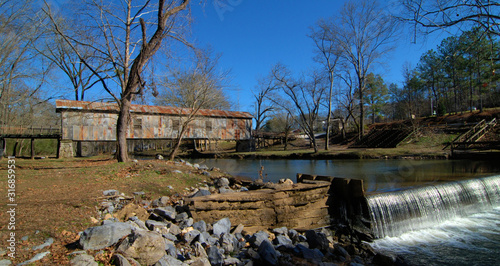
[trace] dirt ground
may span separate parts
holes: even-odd
[[[102,199],[102,191],[109,189],[115,189],[128,196],[137,191],[145,191],[147,198],[154,199],[164,195],[170,195],[186,192],[185,188],[193,186],[204,181],[206,177],[192,168],[182,165],[176,165],[172,162],[154,160],[124,163],[119,163],[108,157],[86,159],[52,159],[38,160],[16,159],[15,164],[16,185],[15,230],[9,230],[9,219],[7,193],[8,159],[0,159],[0,195],[5,195],[1,208],[0,217],[0,259],[9,259],[6,248],[9,243],[10,233],[15,233],[16,243],[16,257],[12,262],[17,263],[23,262],[44,251],[51,251],[49,255],[36,265],[63,265],[69,263],[68,255],[71,251],[65,248],[65,244],[71,243],[78,239],[78,232],[94,225],[91,217],[98,218],[97,208]],[[54,238],[55,242],[50,248],[34,251],[33,247],[41,244],[49,237]],[[173,173],[174,170],[181,170],[183,174]],[[173,191],[166,187],[172,185]]]

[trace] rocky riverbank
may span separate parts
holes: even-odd
[[[360,241],[356,235],[352,235],[344,228],[323,228],[299,232],[291,228],[282,227],[250,233],[242,224],[232,224],[229,218],[224,218],[210,224],[202,220],[195,222],[184,200],[188,197],[196,197],[219,193],[244,193],[250,189],[257,189],[265,185],[261,183],[245,183],[225,178],[218,178],[200,187],[192,188],[183,195],[169,197],[165,196],[151,201],[143,198],[144,193],[138,191],[132,196],[127,196],[115,190],[104,191],[99,211],[101,217],[97,221],[100,225],[89,228],[80,233],[80,239],[67,247],[76,250],[71,253],[73,265],[98,265],[96,259],[105,264],[120,265],[276,265],[389,265],[403,263],[397,258],[376,253],[367,243]],[[194,165],[192,167],[205,169],[204,166]],[[282,180],[284,184],[292,180]]]

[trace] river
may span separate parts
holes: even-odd
[[[458,180],[475,179],[500,174],[500,163],[496,161],[450,160],[280,160],[273,160],[201,159],[192,162],[219,168],[235,176],[243,176],[255,179],[259,178],[259,170],[263,168],[262,175],[265,181],[275,182],[283,178],[290,178],[295,182],[296,173],[300,173],[359,179],[364,180],[365,191],[369,194],[375,194],[387,192],[396,192],[404,188],[413,188],[428,185],[436,186]],[[405,259],[412,265],[500,265],[500,202],[492,202],[491,208],[484,209],[480,212],[462,217],[457,217],[426,228],[404,232],[399,235],[377,239],[371,244],[376,250],[399,255]],[[497,190],[500,194],[500,185]]]

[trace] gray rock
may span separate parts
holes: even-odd
[[[189,216],[186,212],[182,212],[182,213],[177,214],[175,218],[175,221],[178,223],[182,222],[188,219],[189,217]]]
[[[287,227],[281,227],[279,228],[275,228],[271,231],[275,234],[278,235],[286,235],[288,234],[288,230]]]
[[[237,192],[229,188],[224,187],[220,187],[222,188],[219,188],[219,193],[222,194],[232,193]]]
[[[44,243],[38,246],[33,247],[33,250],[38,250],[42,249],[46,247],[48,247],[54,243],[54,239],[52,238],[48,238]]]
[[[188,265],[179,260],[174,257],[167,255],[163,256],[158,262],[153,265],[156,266],[185,266]]]
[[[209,170],[209,167],[205,165],[200,165],[199,168],[201,170]]]
[[[156,157],[157,160],[164,160],[164,156],[160,155],[162,154],[157,154]]]
[[[177,255],[177,249],[174,242],[167,239],[165,239],[165,249],[167,253],[167,255],[174,257],[178,256]]]
[[[169,206],[170,199],[171,198],[167,196],[163,196],[155,200],[151,203],[153,207],[164,207]]]
[[[193,194],[191,197],[195,197],[206,196],[211,195],[210,191],[206,189],[200,189],[200,190]]]
[[[288,235],[293,241],[297,241],[297,236],[298,238],[299,234],[295,229],[291,229],[289,230],[288,231]]]
[[[273,241],[274,244],[279,247],[282,246],[293,248],[293,243],[291,239],[288,236],[284,235],[278,235]]]
[[[218,221],[213,224],[213,234],[219,237],[222,233],[229,234],[231,228],[231,224],[230,219],[226,217]]]
[[[123,255],[115,253],[111,259],[113,265],[120,266],[131,266],[131,264]]]
[[[21,241],[27,241],[29,238],[29,236],[25,236],[21,238]]]
[[[133,223],[137,225],[137,227],[138,227],[142,229],[148,230],[148,228],[145,222],[141,220],[136,216],[132,216],[134,217],[130,217],[129,220],[133,222]]]
[[[188,163],[186,160],[185,165],[189,167],[193,167],[193,166],[189,161]]]
[[[185,228],[190,227],[192,226],[194,221],[192,217],[190,217],[182,221],[179,225],[181,228]]]
[[[175,173],[182,174],[183,174],[183,172],[179,170],[175,170],[171,172]]]
[[[177,213],[173,207],[171,206],[167,206],[163,207],[159,207],[154,209],[153,212],[161,217],[171,221],[175,220]]]
[[[119,191],[118,190],[110,189],[111,190],[107,190],[103,191],[103,195],[106,196],[117,196],[119,195]]]
[[[168,240],[172,241],[176,241],[178,240],[176,236],[169,232],[170,233],[163,234],[163,237]]]
[[[7,266],[12,265],[12,262],[11,261],[7,259],[2,259],[4,260],[0,260],[0,266]]]
[[[145,192],[141,191],[137,191],[139,192],[133,192],[133,195],[138,196],[144,196],[145,194]]]
[[[83,231],[80,238],[79,243],[83,250],[96,250],[105,248],[111,246],[115,244],[122,238],[132,233],[132,228],[133,228],[130,224],[119,222],[108,224],[100,226],[91,227]]]
[[[203,171],[202,174],[206,176],[211,177],[212,176],[210,172],[206,171]]]
[[[207,253],[209,261],[210,261],[211,265],[221,265],[224,263],[224,259],[223,252],[218,249],[217,247],[213,246],[212,246],[207,249]]]
[[[98,266],[98,265],[97,261],[96,263],[93,256],[86,254],[80,254],[76,256],[70,261],[71,265],[76,266]]]
[[[322,252],[320,250],[316,249],[310,249],[303,245],[299,244],[294,247],[293,252],[297,255],[304,258],[317,264],[322,261],[322,260],[324,256]]]
[[[195,229],[202,233],[205,232],[206,232],[207,228],[206,222],[202,220],[201,220],[197,222],[192,225],[194,229]]]
[[[182,231],[178,225],[171,223],[173,224],[169,224],[169,233],[170,233],[176,236],[180,235],[182,232]]]
[[[245,187],[241,187],[240,190],[240,192],[244,192],[249,191],[249,189]]]
[[[270,241],[266,239],[260,244],[258,249],[258,253],[262,261],[269,265],[277,265],[278,263],[278,256],[276,251],[274,247]]]
[[[260,231],[255,233],[250,237],[249,242],[255,246],[255,247],[259,247],[263,241],[268,240],[269,240],[269,234],[263,231]]]
[[[204,247],[203,247],[201,243],[197,242],[196,241],[194,248],[194,252],[196,257],[201,258],[208,258],[208,256],[206,252]]]
[[[214,182],[215,186],[218,188],[225,187],[229,187],[230,182],[229,181],[227,178],[223,177],[222,178],[216,179]]]
[[[184,235],[184,240],[189,244],[191,244],[200,234],[200,232],[199,231],[194,229],[190,231],[185,234]]]
[[[222,236],[220,238],[219,242],[224,250],[225,254],[229,254],[234,252],[238,250],[238,240],[231,234],[222,234]]]
[[[323,233],[318,233],[313,230],[307,230],[306,233],[307,242],[309,243],[309,248],[313,249],[317,248],[324,251],[327,250],[329,246],[329,242],[326,235]]]
[[[242,262],[238,259],[233,257],[229,257],[229,258],[224,259],[224,265],[228,265],[226,266],[233,265],[238,265]]]
[[[141,265],[150,265],[154,264],[160,260],[165,254],[165,243],[163,238],[159,233],[143,230],[137,229],[130,235],[121,242],[117,249],[117,251],[126,256],[132,258],[136,259]]]
[[[337,244],[335,245],[334,246],[334,250],[336,254],[341,256],[345,258],[346,260],[350,260],[350,258],[351,258],[349,253],[341,246]]]
[[[33,263],[42,259],[49,254],[51,253],[48,251],[46,252],[40,253],[36,255],[31,259],[27,261],[17,264],[18,266],[27,265]]]
[[[167,224],[165,223],[153,220],[147,220],[145,224],[147,228],[148,229],[152,231],[156,231],[156,229],[161,229],[167,227]]]

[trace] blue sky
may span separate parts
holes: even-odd
[[[307,36],[309,29],[319,18],[327,18],[337,14],[345,1],[321,0],[308,1],[288,0],[276,0],[272,1],[254,0],[208,0],[203,7],[193,1],[192,12],[194,19],[192,27],[192,36],[197,44],[203,46],[210,45],[216,53],[222,53],[219,63],[221,68],[231,70],[233,89],[227,91],[235,105],[233,109],[252,112],[253,99],[252,92],[256,88],[258,78],[266,75],[274,64],[280,62],[286,65],[297,74],[313,67],[313,43]],[[397,49],[387,57],[385,66],[377,66],[371,71],[381,74],[387,83],[401,83],[403,65],[408,61],[414,68],[423,52],[436,47],[446,34],[436,34],[426,40],[417,39],[417,43],[413,45],[410,33],[401,37],[397,44]]]

